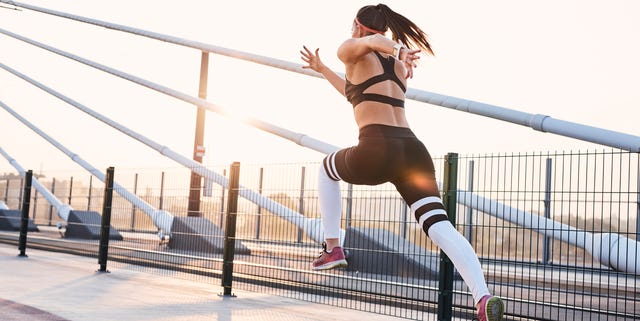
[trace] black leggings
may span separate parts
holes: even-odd
[[[359,142],[357,146],[340,150],[327,156],[323,162],[324,168],[330,178],[337,181],[342,180],[349,183],[361,185],[376,185],[388,182],[394,184],[396,188],[408,205],[426,203],[412,210],[417,221],[423,215],[437,208],[437,214],[429,216],[423,223],[423,228],[426,233],[429,227],[439,221],[448,220],[441,201],[439,191],[435,177],[435,169],[432,158],[424,145],[409,128],[375,124],[366,126],[360,129]],[[438,198],[439,202],[423,201]]]

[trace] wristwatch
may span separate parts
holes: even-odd
[[[392,54],[395,58],[399,60],[400,58],[400,52],[403,47],[401,44],[398,43],[393,46]]]

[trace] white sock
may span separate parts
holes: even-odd
[[[476,253],[470,244],[453,226],[449,221],[440,221],[431,226],[428,232],[431,239],[436,245],[442,249],[451,260],[470,290],[474,299],[474,305],[478,303],[483,296],[490,294],[483,273],[481,266]]]
[[[324,230],[324,239],[336,238],[340,238],[341,234],[340,227],[341,222],[342,200],[339,182],[331,179],[327,174],[322,166],[320,168],[318,182],[318,188],[320,208]]]

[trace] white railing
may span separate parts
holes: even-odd
[[[10,67],[0,63],[0,67],[89,115],[157,151],[164,156],[173,160],[201,176],[225,188],[229,188],[229,180],[222,175],[206,168],[201,164],[178,153],[165,146],[154,141],[114,121],[78,102],[62,94]],[[320,221],[316,219],[309,219],[300,213],[292,210],[283,205],[247,188],[241,187],[239,192],[240,196],[250,201],[301,228],[315,241],[322,242],[324,239]],[[151,217],[152,221],[161,231],[159,235],[161,239],[170,235],[174,216],[166,211],[158,210],[115,183],[115,191]],[[30,128],[66,154],[102,181],[104,181],[104,175],[42,131],[1,101],[0,106]],[[327,150],[334,150],[339,148],[313,139],[311,143]],[[309,139],[305,140],[305,136],[289,132],[291,137],[298,140],[301,144],[305,144]],[[286,133],[286,129],[278,129],[281,133]],[[179,95],[189,97],[186,93]],[[66,221],[67,217],[60,216]],[[24,169],[20,173],[24,176]]]
[[[633,135],[553,118],[547,115],[527,113],[498,106],[450,96],[413,88],[408,88],[406,97],[409,99],[496,119],[528,127],[539,131],[546,132],[634,152],[640,152],[640,137]],[[209,52],[289,71],[321,78],[322,76],[310,70],[301,68],[300,64],[240,51],[145,30],[80,16],[13,1],[0,0],[0,2],[35,11],[128,33]]]
[[[173,215],[166,211],[157,209],[132,193],[122,186],[114,182],[114,191],[148,215],[149,215],[156,226],[161,229],[161,233],[170,233],[173,220]],[[0,101],[0,106],[32,130],[68,156],[75,162],[103,182],[105,182],[105,174],[100,171],[81,158],[78,154],[74,153],[70,150],[34,125],[16,112],[7,105]],[[68,215],[68,211],[64,213],[59,212],[59,216],[67,221]],[[56,205],[56,201],[50,202],[52,205]],[[24,170],[22,170],[20,175],[24,175]],[[160,235],[162,239],[163,234]]]
[[[545,115],[531,114],[496,106],[429,92],[412,88],[408,88],[407,98],[505,121],[530,127],[536,130],[552,133],[635,152],[640,152],[640,137],[613,131],[555,119]],[[221,55],[253,62],[285,70],[321,78],[319,74],[304,69],[298,64],[179,38],[56,11],[11,1],[0,1],[24,8],[113,29]],[[617,269],[638,274],[638,243],[615,234],[598,235],[571,228],[571,233],[551,233],[550,236],[588,250],[602,262]],[[222,107],[207,101],[97,63],[0,28],[1,33],[138,84],[228,117],[236,117],[233,113]],[[256,118],[246,117],[240,120],[262,130],[290,140],[298,144],[325,154],[335,151],[338,147],[266,122]],[[506,220],[505,209],[519,217],[533,218],[532,214],[468,193],[459,192],[466,196],[461,198],[462,204]],[[183,164],[203,176],[215,179],[218,184],[225,185],[227,180],[222,178],[183,156],[176,155],[187,160]],[[318,225],[308,226],[307,220],[290,210],[281,209],[294,218],[293,223],[312,233],[315,239],[322,237],[318,233]],[[27,77],[0,63],[0,67],[44,89],[42,85],[35,84]],[[540,226],[527,225],[519,219],[511,222],[535,230],[541,230]],[[536,216],[536,221],[545,222],[545,226],[561,224]],[[247,194],[241,196],[258,203],[253,193],[243,189]],[[612,257],[611,253],[626,253],[627,256]],[[154,149],[156,144],[146,144]],[[155,148],[168,157],[161,149]]]
[[[73,210],[70,205],[65,204],[58,200],[56,196],[40,183],[36,177],[33,177],[32,181],[32,185],[38,192],[42,194],[49,203],[56,208],[56,212],[59,217],[65,221],[69,220],[68,219],[69,213]],[[0,154],[17,170],[22,177],[26,176],[26,171],[19,163],[0,147]],[[0,209],[9,209],[4,202],[0,202]]]

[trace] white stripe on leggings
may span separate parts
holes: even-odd
[[[337,152],[334,152],[330,154],[328,159],[331,172],[331,173],[328,174],[333,178],[337,180],[342,180],[337,170],[337,168],[335,164],[335,159]]]
[[[412,215],[415,217],[415,212],[421,207],[428,204],[433,203],[438,203],[442,204],[441,197],[431,196],[430,197],[426,197],[419,200],[414,203],[410,206]],[[447,214],[444,209],[434,209],[423,214],[419,217],[418,222],[419,226],[422,227],[423,223],[430,217],[434,215],[441,214]]]

